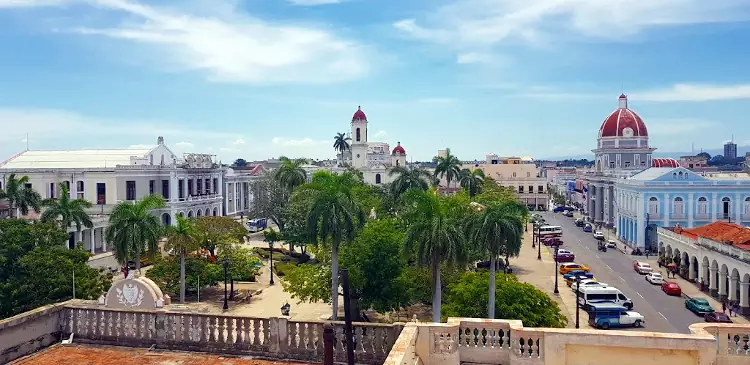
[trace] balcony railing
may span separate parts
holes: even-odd
[[[730,244],[717,242],[712,240],[700,237],[696,239],[663,228],[659,228],[658,234],[664,235],[686,246],[695,250],[706,249],[717,253],[726,256],[748,263],[750,263],[750,252],[736,248]]]

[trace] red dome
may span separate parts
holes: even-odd
[[[658,167],[673,168],[680,167],[680,165],[678,161],[672,158],[656,158],[652,159],[652,166],[650,167]]]
[[[354,114],[352,118],[352,121],[367,121],[367,118],[364,112],[362,111],[360,106],[358,106],[358,109]]]
[[[400,144],[400,142],[397,142],[397,146],[393,149],[392,154],[393,155],[406,155],[406,151],[405,150]]]
[[[641,117],[627,107],[627,98],[624,94],[619,97],[619,107],[608,116],[601,125],[599,132],[599,138],[606,137],[648,137],[647,128]]]

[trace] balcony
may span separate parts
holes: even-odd
[[[393,347],[384,365],[456,365],[469,363],[492,365],[525,364],[636,364],[640,365],[663,364],[729,365],[750,363],[750,352],[748,348],[750,326],[733,324],[725,325],[702,323],[692,325],[690,335],[644,332],[560,329],[542,328],[525,328],[520,321],[459,318],[449,318],[447,323],[406,324]]]

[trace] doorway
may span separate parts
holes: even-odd
[[[723,216],[722,214],[723,219],[729,219],[731,213],[730,210],[730,206],[731,202],[729,198],[726,197],[722,199],[722,210]]]

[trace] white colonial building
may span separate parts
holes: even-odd
[[[703,287],[710,295],[719,297],[720,300],[729,300],[733,302],[739,302],[742,314],[750,314],[750,228],[724,222],[715,222],[710,224],[690,229],[684,229],[679,226],[672,228],[658,228],[657,232],[659,252],[663,255],[674,258],[680,265],[681,273],[696,284],[703,283]]]
[[[339,156],[342,162],[362,172],[365,182],[374,185],[389,183],[394,179],[389,173],[392,167],[401,166],[406,166],[406,152],[399,141],[394,149],[389,152],[389,144],[382,142],[372,142],[368,141],[368,122],[367,117],[359,106],[352,118],[350,125],[351,129],[350,136],[351,140],[350,145],[350,149]],[[341,166],[330,169],[334,172],[340,172],[345,169]]]
[[[91,229],[84,229],[78,238],[75,227],[68,228],[71,235],[69,242],[71,248],[77,242],[81,242],[93,253],[108,251],[104,233],[111,210],[117,203],[125,201],[137,201],[151,194],[158,194],[165,198],[166,207],[154,212],[166,226],[174,223],[177,215],[189,217],[222,215],[223,193],[223,170],[210,154],[185,154],[181,157],[176,156],[164,143],[163,138],[159,137],[154,148],[95,150],[27,150],[13,156],[0,164],[0,189],[11,174],[29,177],[29,186],[39,192],[42,198],[56,198],[60,195],[59,183],[65,184],[69,189],[71,198],[82,198],[95,204],[90,213],[95,226]]]

